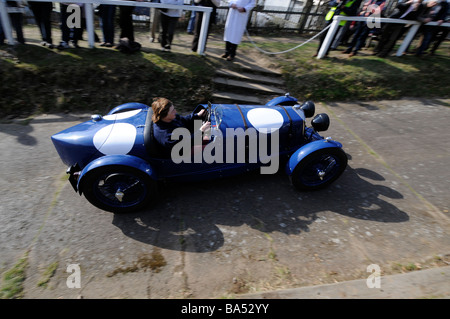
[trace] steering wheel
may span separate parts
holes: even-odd
[[[208,107],[204,110],[206,110],[206,114],[205,114],[203,123],[210,122],[211,122],[211,117],[212,107],[211,102],[208,101]]]

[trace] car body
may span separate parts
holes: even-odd
[[[342,148],[342,144],[329,138],[323,138],[318,132],[328,129],[329,117],[323,113],[316,115],[311,122],[311,127],[306,126],[306,117],[313,117],[315,110],[314,103],[310,101],[300,104],[297,99],[287,94],[273,99],[264,105],[209,104],[199,104],[193,112],[198,113],[202,108],[207,110],[207,120],[211,122],[211,140],[203,149],[203,155],[209,147],[209,158],[190,154],[183,157],[160,157],[157,152],[158,145],[153,136],[152,109],[147,105],[133,102],[117,106],[104,116],[94,114],[90,120],[57,133],[51,137],[55,147],[61,159],[68,167],[69,180],[75,190],[86,197],[93,205],[104,210],[115,212],[126,212],[141,209],[157,196],[158,181],[164,180],[181,181],[194,181],[231,176],[254,169],[268,170],[273,162],[279,166],[268,173],[276,173],[281,163],[297,190],[313,190],[320,189],[330,184],[342,174],[347,165],[347,157]],[[253,144],[257,144],[257,151],[252,151]]]

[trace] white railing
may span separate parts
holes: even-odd
[[[346,16],[335,16],[332,22],[322,45],[319,51],[317,58],[319,59],[323,58],[326,54],[331,44],[338,29],[339,23],[342,21],[365,21],[373,25],[376,23],[384,24],[387,23],[395,23],[408,25],[412,25],[401,44],[396,53],[396,56],[402,56],[402,55],[408,47],[411,42],[414,38],[418,30],[422,23],[417,21],[397,19],[385,18],[364,17]],[[438,26],[438,22],[430,22],[425,25]],[[444,23],[440,26],[450,27],[450,23]]]
[[[199,45],[197,51],[198,54],[203,55],[205,47],[211,12],[213,11],[211,7],[180,5],[173,5],[157,3],[134,1],[110,0],[27,0],[28,2],[32,1],[47,2],[58,2],[80,4],[80,3],[84,4],[86,23],[86,30],[88,34],[88,44],[90,48],[93,48],[95,43],[94,34],[94,15],[93,4],[105,4],[121,6],[127,6],[144,7],[162,9],[180,9],[190,11],[195,11],[204,12],[202,20],[202,25],[199,37]],[[8,41],[8,44],[14,45],[15,43],[12,32],[11,23],[8,12],[18,12],[17,8],[13,7],[8,7],[6,4],[6,0],[0,0],[0,16],[5,36]],[[11,0],[14,1],[21,1],[19,0]]]

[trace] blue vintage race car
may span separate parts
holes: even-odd
[[[153,136],[152,108],[142,103],[128,103],[115,107],[105,116],[93,115],[90,120],[62,131],[52,136],[52,140],[61,159],[68,167],[69,180],[74,189],[85,196],[90,203],[103,210],[115,212],[127,212],[141,209],[157,197],[158,182],[162,180],[185,181],[194,181],[224,177],[246,172],[252,169],[260,169],[262,173],[275,173],[282,164],[296,189],[302,190],[313,190],[320,189],[332,183],[342,174],[347,165],[347,158],[340,143],[329,138],[324,138],[317,133],[329,128],[329,117],[323,113],[315,115],[315,104],[310,101],[300,104],[296,98],[286,95],[275,98],[264,105],[212,104],[202,104],[197,106],[193,113],[197,113],[202,109],[207,109],[205,121],[211,121],[210,142],[202,146],[200,155],[185,149],[168,158],[161,155],[158,151],[160,147]],[[310,128],[306,124],[306,118],[313,117]]]

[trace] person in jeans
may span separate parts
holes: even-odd
[[[68,26],[67,24],[67,20],[70,14],[68,11],[69,4],[65,3],[60,3],[60,26],[62,38],[59,45],[56,48],[60,50],[70,48],[69,43],[71,36],[71,30]]]
[[[114,21],[116,10],[116,5],[99,5],[99,13],[103,35],[103,41],[100,46],[108,47],[112,47],[114,44]]]
[[[386,57],[394,47],[396,42],[404,33],[407,28],[404,24],[397,24],[393,23],[391,24],[387,24],[383,27],[378,44],[374,49],[374,55],[381,57]],[[394,11],[388,18],[410,20],[416,20],[421,13],[423,8],[422,0],[410,0],[398,4]]]
[[[425,7],[422,13],[417,19],[424,24],[434,21],[440,25],[445,21],[448,10],[448,4],[447,0],[443,0],[439,1],[435,0],[429,0],[425,5]],[[415,54],[417,56],[421,56],[429,47],[431,42],[435,35],[439,30],[439,28],[435,26],[431,26],[423,25],[422,28],[423,38]]]
[[[349,54],[349,57],[356,55],[358,51],[362,48],[371,30],[368,25],[368,21],[360,21],[356,23],[356,30],[352,41],[348,47],[343,53],[345,54]],[[377,13],[379,18],[384,9],[386,0],[367,0],[364,4],[363,8],[359,16],[367,17],[371,16]]]
[[[42,38],[41,45],[46,46],[50,48],[54,48],[54,45],[52,44],[51,19],[51,14],[53,10],[53,4],[50,2],[39,2],[31,1],[28,3],[30,8],[33,13],[37,25],[38,25]]]

